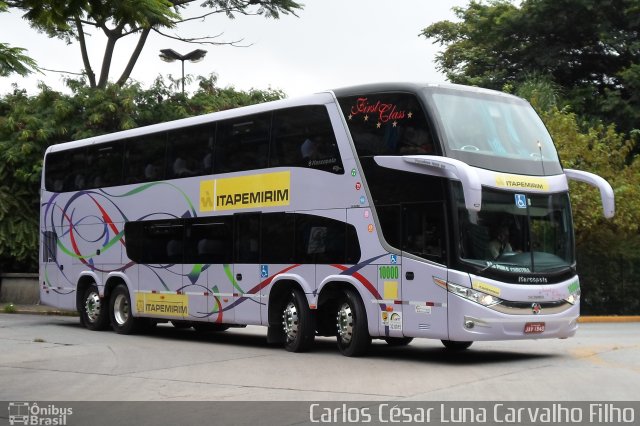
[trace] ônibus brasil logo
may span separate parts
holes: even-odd
[[[60,407],[50,403],[43,406],[38,405],[38,403],[22,402],[10,402],[8,407],[9,415],[9,423],[11,426],[16,425],[41,425],[62,426],[67,425],[68,418],[73,414],[73,408],[67,407]]]

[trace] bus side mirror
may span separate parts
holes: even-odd
[[[615,199],[613,190],[610,184],[606,180],[599,176],[591,173],[572,169],[565,169],[564,172],[568,179],[586,183],[599,189],[602,203],[604,216],[607,218],[612,218],[615,213]]]
[[[477,212],[481,210],[481,206],[482,190],[479,177],[473,168],[461,161],[446,157],[423,155],[409,155],[405,156],[375,156],[374,159],[378,165],[389,168],[457,180],[462,183],[465,205],[468,210]]]

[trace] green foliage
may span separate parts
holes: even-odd
[[[637,140],[626,138],[623,134],[616,132],[613,125],[604,125],[600,121],[589,125],[580,122],[576,114],[566,109],[560,110],[553,102],[557,88],[542,79],[532,79],[517,89],[517,94],[526,96],[537,109],[554,140],[564,167],[589,171],[604,177],[613,187],[616,200],[616,213],[614,219],[608,220],[603,217],[599,191],[585,184],[570,182],[570,191],[576,234],[577,259],[583,292],[583,314],[640,314],[640,249],[640,160],[629,153],[638,149]]]
[[[640,26],[640,6],[636,0],[524,0],[518,3],[507,0],[476,1],[471,0],[467,7],[454,8],[458,22],[443,21],[433,24],[423,30],[422,35],[446,48],[435,57],[438,68],[453,82],[500,89],[508,84],[516,86],[529,78],[532,73],[547,75],[561,88],[565,103],[572,105],[572,110],[594,122],[599,120],[616,124],[618,129],[628,133],[637,128],[640,121],[640,43],[637,36]]]
[[[24,54],[25,49],[11,46],[5,43],[0,42],[0,77],[5,77],[15,73],[24,76],[34,71],[39,70],[34,60]],[[8,7],[7,2],[0,0],[0,13],[7,11]]]
[[[151,88],[143,90],[138,83],[122,87],[112,84],[103,89],[93,89],[77,79],[66,82],[74,94],[68,95],[54,91],[43,85],[36,96],[27,96],[26,91],[17,90],[0,98],[0,271],[35,271],[37,267],[38,245],[39,191],[43,155],[48,146],[59,143],[220,110],[282,98],[285,94],[276,90],[261,90],[239,91],[232,88],[216,88],[214,77],[200,78],[200,87],[192,97],[176,94],[165,80],[159,78]]]
[[[232,19],[236,14],[253,15],[262,15],[269,18],[279,18],[281,14],[295,14],[296,10],[301,9],[302,5],[292,0],[206,0],[200,5],[206,9],[201,16],[184,18],[182,14],[193,0],[113,0],[109,1],[95,0],[77,0],[70,2],[63,2],[56,0],[0,0],[0,12],[8,6],[25,12],[24,16],[34,28],[50,37],[61,38],[69,44],[79,42],[84,68],[84,73],[91,87],[104,89],[108,86],[112,60],[116,52],[116,42],[125,37],[136,38],[135,46],[122,73],[115,83],[123,87],[127,82],[151,31],[170,38],[192,43],[216,45],[227,44],[235,45],[235,42],[220,42],[216,40],[218,35],[196,38],[182,38],[176,34],[170,35],[164,34],[162,30],[175,27],[188,20],[203,19],[212,14],[223,13]],[[89,58],[86,36],[92,31],[101,31],[106,40],[100,71],[97,77]],[[2,48],[0,44],[0,77],[2,70]]]

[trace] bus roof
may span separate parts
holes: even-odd
[[[398,92],[417,92],[423,89],[434,88],[444,88],[469,92],[483,93],[521,99],[511,95],[497,91],[476,87],[444,83],[390,82],[384,83],[375,83],[351,86],[319,92],[314,94],[304,96],[273,101],[211,113],[135,128],[53,145],[46,150],[46,154],[74,148],[140,136],[152,133],[166,131],[177,128],[193,126],[210,122],[227,119],[279,109],[312,104],[326,104],[332,102],[334,97],[352,96],[365,93]]]
[[[166,131],[178,128],[194,126],[220,120],[236,118],[237,117],[280,109],[304,105],[319,105],[329,103],[333,101],[333,94],[328,91],[294,98],[289,98],[220,111],[196,116],[130,129],[58,144],[48,147],[46,154],[53,152],[61,151],[74,148],[140,136],[153,133]]]

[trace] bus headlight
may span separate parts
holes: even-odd
[[[447,287],[448,291],[464,298],[485,306],[492,306],[501,303],[501,299],[496,297],[473,289],[450,283],[447,283]]]

